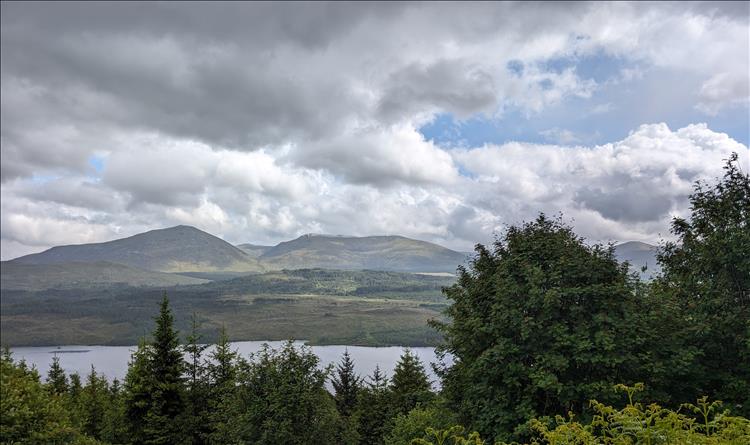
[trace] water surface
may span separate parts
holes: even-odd
[[[92,364],[98,373],[104,374],[110,380],[115,378],[122,380],[126,373],[131,354],[137,346],[93,346],[71,345],[72,346],[28,347],[20,347],[11,349],[15,360],[25,359],[28,364],[35,366],[43,377],[45,377],[54,356],[59,357],[61,365],[68,374],[78,372],[83,379],[90,372]],[[371,347],[335,345],[333,346],[311,346],[312,351],[319,357],[321,366],[339,362],[344,351],[348,350],[355,363],[355,371],[362,376],[371,375],[377,364],[390,377],[404,347]],[[285,343],[280,341],[244,341],[231,343],[233,349],[238,351],[243,357],[248,358],[249,354],[259,351],[265,342],[277,350]],[[412,347],[411,350],[420,358],[435,387],[437,383],[431,364],[438,361],[434,349],[427,347]],[[301,346],[302,342],[296,343]]]

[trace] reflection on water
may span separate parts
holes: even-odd
[[[11,349],[15,360],[25,359],[28,364],[35,366],[44,378],[55,354],[59,357],[61,366],[69,373],[77,372],[83,377],[89,373],[92,365],[96,368],[97,372],[105,375],[111,380],[115,378],[122,380],[126,373],[130,356],[136,346],[64,346],[60,347],[24,347]],[[376,365],[391,376],[396,363],[403,350],[403,347],[369,347],[337,345],[333,346],[313,346],[312,350],[320,359],[321,366],[339,362],[344,351],[348,350],[355,363],[356,372],[362,376],[371,375]],[[280,341],[245,341],[232,343],[233,348],[246,358],[252,353],[259,351],[265,342],[274,348],[280,348],[284,343]],[[410,348],[422,361],[430,378],[436,387],[436,378],[430,364],[438,361],[433,348]],[[302,341],[296,344],[303,345]]]

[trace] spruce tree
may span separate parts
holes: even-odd
[[[202,355],[209,345],[201,343],[201,337],[199,333],[199,323],[196,314],[193,314],[191,321],[191,332],[186,339],[185,351],[187,355],[185,366],[186,384],[186,420],[185,425],[188,444],[199,445],[206,443],[206,438],[210,431],[210,426],[206,420],[208,416],[207,409],[207,402],[209,395],[209,391],[207,379],[207,370]]]
[[[101,439],[104,426],[105,415],[109,400],[109,390],[107,382],[105,378],[97,374],[93,364],[90,373],[87,377],[86,384],[82,391],[81,399],[82,415],[83,422],[82,427],[83,432],[88,435],[97,439]]]
[[[343,417],[347,418],[351,416],[356,406],[358,393],[361,386],[361,378],[354,373],[354,364],[347,349],[343,355],[341,362],[337,365],[337,369],[331,380],[334,391],[334,397],[338,411]]]
[[[202,421],[207,427],[211,443],[225,443],[233,440],[233,436],[222,430],[222,426],[231,422],[232,411],[226,408],[233,403],[237,386],[237,377],[239,362],[239,354],[231,349],[231,345],[225,327],[221,327],[218,342],[210,355],[210,359],[206,367],[209,392],[204,402],[207,412]]]
[[[146,443],[156,445],[166,445],[180,443],[184,436],[181,426],[178,421],[184,414],[185,403],[184,398],[183,357],[179,345],[178,333],[174,328],[174,321],[165,292],[160,307],[160,312],[156,320],[156,327],[153,333],[153,342],[149,350],[149,367],[152,392],[145,424]]]
[[[420,404],[425,404],[431,400],[434,394],[430,391],[431,386],[423,365],[419,359],[410,349],[406,348],[400,358],[395,368],[391,386],[391,398],[394,410],[396,414],[406,414]]]
[[[135,445],[143,445],[146,441],[146,419],[151,403],[152,385],[149,358],[149,346],[144,339],[141,339],[137,349],[132,353],[123,387],[124,414],[128,430],[129,442]]]
[[[66,375],[60,364],[59,358],[55,355],[47,375],[47,389],[51,394],[60,395],[65,395],[68,391],[68,380]]]
[[[356,415],[359,421],[357,431],[359,435],[359,443],[362,445],[376,445],[383,444],[385,436],[390,430],[390,423],[393,413],[388,398],[388,379],[386,375],[380,371],[379,366],[376,366],[372,376],[369,377],[370,381],[366,385],[359,393]]]

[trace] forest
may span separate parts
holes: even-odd
[[[377,370],[370,376],[358,376],[347,353],[335,367],[321,367],[315,354],[290,342],[278,350],[268,348],[246,358],[232,350],[226,330],[219,330],[215,347],[208,351],[197,316],[182,337],[176,328],[168,294],[163,295],[149,338],[142,339],[132,358],[124,381],[109,381],[92,368],[88,376],[67,375],[56,360],[45,377],[5,350],[0,361],[0,444],[420,444],[424,445],[533,443],[538,444],[750,444],[750,177],[740,169],[736,154],[726,162],[724,176],[713,184],[698,182],[690,198],[691,217],[672,220],[673,241],[663,243],[658,257],[663,271],[653,280],[645,283],[614,257],[612,246],[589,245],[560,218],[541,215],[535,220],[511,227],[491,246],[479,245],[469,267],[460,267],[458,281],[442,290],[448,301],[443,317],[431,323],[442,339],[437,351],[453,360],[433,365],[440,381],[430,383],[424,366],[407,348],[390,376]]]

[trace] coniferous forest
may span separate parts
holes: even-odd
[[[453,359],[434,365],[440,382],[429,382],[424,363],[406,349],[391,376],[377,370],[370,376],[357,376],[352,359],[346,353],[335,367],[323,368],[311,350],[288,343],[277,351],[268,347],[249,357],[241,357],[229,344],[229,333],[222,329],[210,350],[198,333],[197,320],[189,332],[177,332],[166,293],[157,311],[150,337],[143,339],[133,354],[124,381],[109,381],[92,368],[88,375],[66,374],[56,358],[46,377],[5,351],[1,360],[0,443],[7,444],[467,444],[513,443],[586,444],[750,444],[750,271],[750,180],[734,156],[726,162],[724,176],[713,184],[697,183],[691,198],[691,217],[672,221],[673,242],[663,244],[659,258],[663,271],[655,280],[644,283],[614,258],[612,246],[589,245],[559,218],[540,215],[536,220],[511,227],[491,246],[478,245],[471,266],[459,269],[459,282],[443,290],[450,303],[444,321],[434,321],[434,327],[444,338],[438,352]]]

